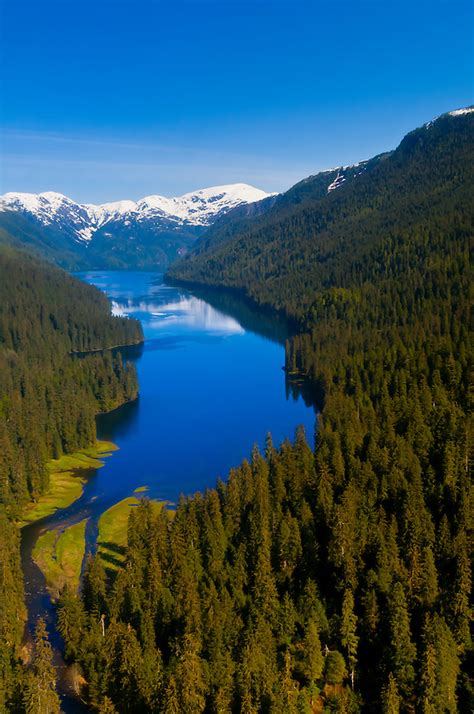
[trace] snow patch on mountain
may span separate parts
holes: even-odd
[[[327,190],[328,194],[338,188],[344,183],[346,182],[348,176],[351,178],[356,178],[366,171],[369,160],[363,160],[354,164],[345,166],[338,167],[328,170],[332,172],[337,171],[337,174],[334,180],[328,185]],[[360,171],[354,171],[359,167]]]
[[[474,106],[470,106],[472,107],[468,107],[455,110],[449,112],[449,115],[454,117],[472,113],[474,112]]]
[[[458,117],[473,113],[474,111],[474,106],[467,107],[461,108],[444,113],[433,118],[431,121],[427,122],[423,125],[425,129],[428,129],[434,125],[438,120],[448,116],[453,117]]]
[[[329,185],[327,189],[327,193],[329,193],[334,190],[338,188],[342,183],[346,181],[346,179],[344,175],[338,172],[337,176],[336,177],[333,182]]]

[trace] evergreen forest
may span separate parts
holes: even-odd
[[[34,675],[33,670],[25,671],[18,662],[25,620],[23,581],[19,559],[19,535],[16,523],[27,503],[38,499],[48,488],[49,471],[46,467],[47,460],[94,444],[96,435],[95,416],[137,397],[138,387],[134,366],[123,364],[120,354],[102,350],[118,345],[137,344],[143,340],[141,326],[137,321],[111,316],[109,302],[100,291],[83,283],[59,269],[26,254],[9,248],[0,248],[0,458],[0,711],[23,711],[23,694],[29,685],[32,692],[36,690],[43,674]],[[48,647],[44,624],[39,624],[37,653],[47,661]],[[39,712],[55,710],[33,705],[28,711]]]
[[[102,712],[352,712],[415,713],[464,712],[473,711],[471,618],[472,490],[469,472],[470,244],[473,233],[473,113],[461,117],[445,116],[409,134],[395,151],[379,158],[330,192],[321,190],[321,176],[276,203],[258,218],[226,222],[224,236],[217,237],[171,268],[170,279],[233,289],[254,303],[282,313],[293,322],[297,334],[286,343],[286,370],[289,383],[309,382],[321,406],[314,454],[300,429],[293,442],[275,449],[269,436],[264,455],[257,451],[213,490],[182,499],[175,511],[156,514],[146,500],[130,517],[125,567],[111,581],[98,558],[89,561],[80,598],[65,592],[58,617],[68,658],[82,666],[91,704]]]

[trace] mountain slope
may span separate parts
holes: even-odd
[[[353,171],[343,183],[330,171],[305,180],[277,199],[273,208],[255,221],[250,221],[226,240],[216,240],[203,251],[199,249],[170,268],[169,275],[174,279],[241,289],[259,303],[269,303],[295,317],[304,317],[314,298],[314,291],[332,286],[347,287],[372,275],[393,241],[405,230],[429,231],[431,225],[442,226],[454,221],[459,211],[464,216],[473,202],[473,158],[474,112],[447,114],[407,135],[395,151],[364,163],[362,172]]]
[[[209,227],[202,236],[198,239],[193,247],[193,254],[203,252],[219,243],[227,241],[235,234],[243,231],[247,226],[255,224],[259,217],[266,215],[274,206],[280,197],[277,193],[256,202],[235,207]]]
[[[78,204],[60,193],[48,192],[40,194],[8,193],[0,198],[0,224],[15,240],[15,245],[25,247],[65,267],[115,267],[162,268],[188,250],[198,236],[217,220],[233,209],[267,197],[265,192],[245,184],[236,184],[202,189],[173,199],[156,195],[143,198],[137,202],[126,200],[102,205]],[[0,235],[0,242],[7,242],[5,235]]]
[[[316,175],[308,177],[297,183],[283,194],[276,194],[255,203],[235,208],[211,226],[197,242],[191,251],[193,255],[199,254],[214,248],[219,244],[225,243],[238,234],[242,234],[248,230],[254,230],[259,226],[265,227],[267,223],[267,213],[270,221],[277,215],[282,216],[303,202],[322,198],[346,183],[350,182],[372,168],[387,155],[380,155],[368,161],[364,161],[352,166],[344,166],[326,170]]]
[[[58,228],[51,226],[47,228],[30,220],[25,216],[13,210],[5,210],[0,212],[0,245],[10,246],[43,258],[65,269],[72,270],[88,267],[87,258],[78,244],[71,240]]]

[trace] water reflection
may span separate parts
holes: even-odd
[[[101,430],[101,437],[105,440],[111,441],[120,439],[121,440],[133,426],[137,419],[140,407],[139,398],[130,402],[111,412],[98,418]]]
[[[297,325],[269,308],[255,306],[251,300],[247,299],[239,293],[208,288],[202,289],[193,290],[195,296],[209,304],[215,309],[233,317],[241,326],[244,330],[256,333],[282,345],[290,334],[294,334],[297,330]]]
[[[112,313],[117,316],[138,316],[142,319],[146,318],[148,327],[159,329],[168,329],[172,326],[187,327],[194,330],[202,330],[226,334],[243,334],[244,330],[237,320],[221,312],[202,300],[193,296],[188,297],[180,295],[178,299],[170,302],[157,301],[154,295],[149,299],[120,301],[116,299],[112,300]]]

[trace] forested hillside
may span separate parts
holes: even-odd
[[[333,168],[308,177],[299,182],[285,193],[276,195],[245,207],[238,207],[212,225],[198,241],[190,253],[189,258],[202,254],[209,255],[215,251],[219,245],[228,243],[234,238],[238,238],[250,231],[254,234],[260,229],[265,230],[269,223],[273,224],[277,218],[279,222],[308,201],[312,203],[327,196],[331,192],[345,183],[351,182],[364,173],[372,169],[388,155],[381,155],[353,166]],[[169,278],[176,274],[178,279],[185,278],[186,262],[170,269]]]
[[[359,172],[352,170],[337,188],[328,191],[339,171],[320,174],[298,184],[280,198],[272,209],[255,221],[248,221],[235,235],[216,237],[206,250],[187,256],[169,269],[168,277],[181,281],[230,287],[243,292],[259,304],[267,304],[303,321],[307,318],[317,293],[333,288],[357,288],[368,283],[379,284],[410,269],[412,261],[428,260],[432,233],[444,235],[453,230],[460,232],[471,230],[474,174],[473,159],[474,111],[460,116],[446,115],[406,136],[395,151],[364,163]]]
[[[304,375],[323,398],[314,456],[301,435],[276,451],[269,441],[265,457],[256,453],[216,489],[180,502],[173,519],[144,505],[131,517],[126,565],[111,584],[97,559],[88,565],[82,599],[64,596],[60,619],[70,658],[82,663],[91,701],[105,712],[320,712],[465,712],[473,710],[471,617],[472,493],[469,471],[469,297],[470,279],[469,244],[473,234],[473,114],[445,117],[407,136],[397,150],[360,176],[325,195],[259,219],[256,226],[177,266],[172,276],[240,289],[258,303],[270,305],[299,321],[300,333],[286,345],[288,378]]]
[[[35,256],[49,261],[67,270],[73,270],[86,269],[90,267],[90,263],[82,258],[76,246],[66,239],[60,230],[49,229],[48,231],[38,225],[33,224],[20,214],[14,211],[0,211],[0,245],[6,246],[30,253]]]
[[[111,316],[109,303],[102,293],[59,270],[25,254],[6,248],[0,248],[0,534],[0,710],[16,707],[11,700],[21,696],[22,670],[18,668],[17,656],[24,625],[24,612],[17,529],[14,523],[26,503],[37,498],[48,489],[47,459],[90,445],[95,439],[95,416],[137,396],[137,382],[134,368],[123,364],[120,355],[114,357],[108,352],[79,357],[70,354],[142,341],[141,325],[136,321]]]

